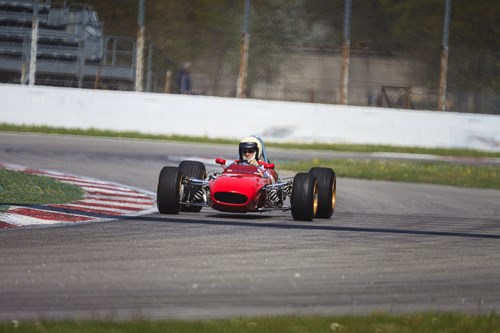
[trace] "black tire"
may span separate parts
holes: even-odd
[[[206,168],[204,164],[200,162],[196,161],[182,161],[179,165],[179,169],[180,169],[184,177],[193,177],[199,179],[206,179]],[[191,201],[196,193],[202,186],[192,186],[191,191],[187,191],[186,196],[189,195],[189,198],[185,197],[182,201]],[[200,206],[181,206],[181,211],[194,212],[198,212],[203,208]]]
[[[181,206],[180,201],[180,195],[182,183],[182,174],[181,170],[177,167],[167,167],[162,168],[159,177],[157,192],[157,207],[160,213],[165,214],[178,214]]]
[[[317,212],[315,217],[328,219],[332,216],[335,208],[336,200],[336,176],[334,170],[329,168],[315,167],[310,169],[309,173],[310,173],[316,176],[318,183],[318,207]]]
[[[293,220],[312,221],[317,212],[318,198],[318,186],[316,177],[310,173],[297,173],[294,178],[291,199],[291,208]]]

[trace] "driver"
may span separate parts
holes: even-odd
[[[251,165],[260,166],[258,162],[262,157],[262,146],[260,142],[257,138],[249,136],[245,138],[240,141],[239,146],[239,157],[240,161],[245,162]]]
[[[271,183],[275,183],[278,177],[274,170],[269,170],[263,166],[268,163],[265,152],[263,150],[263,143],[258,137],[254,136],[250,136],[241,140],[239,144],[239,159],[238,163],[246,163],[250,165],[257,166],[259,171],[264,178],[269,178]]]

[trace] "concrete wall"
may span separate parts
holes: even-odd
[[[330,105],[227,98],[78,89],[35,86],[6,85],[0,84],[0,122],[21,125],[44,125],[48,126],[85,129],[89,128],[171,135],[204,136],[215,138],[240,138],[249,134],[260,134],[265,140],[274,141],[377,144],[408,146],[482,149],[489,151],[500,151],[500,116],[468,114]]]

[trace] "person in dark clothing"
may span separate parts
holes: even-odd
[[[191,64],[189,63],[185,63],[187,64],[184,64],[183,68],[177,75],[176,79],[176,83],[177,93],[184,94],[192,94],[191,77]]]

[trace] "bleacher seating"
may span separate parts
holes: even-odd
[[[96,12],[88,5],[67,5],[72,1],[38,0],[38,29],[36,49],[35,84],[58,86],[130,90],[134,88],[136,60],[136,39],[131,37],[104,35],[101,23]],[[30,71],[32,63],[30,59],[32,50],[31,39],[33,34],[34,0],[0,0],[0,82],[28,84],[31,78]],[[153,85],[153,56],[149,53],[147,71],[148,86],[162,92],[164,87]],[[159,63],[172,63],[167,58]],[[150,44],[149,52],[155,48]],[[165,76],[158,75],[159,80]]]
[[[103,56],[103,40],[102,29],[96,13],[89,7],[84,6],[56,8],[50,6],[50,1],[41,1],[38,6],[38,21],[39,22],[37,56],[41,58],[73,61],[82,56],[86,62],[100,62]],[[33,5],[31,0],[1,0],[0,5],[0,55],[17,56],[27,57],[25,53],[29,48],[26,44],[30,43],[33,20]]]

